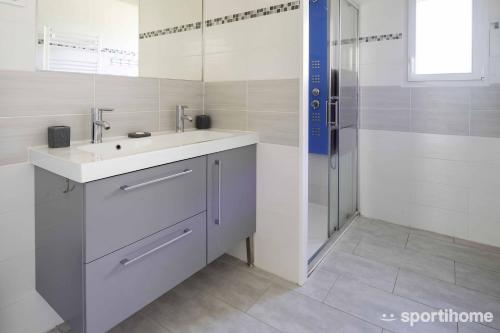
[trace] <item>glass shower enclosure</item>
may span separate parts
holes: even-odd
[[[310,39],[309,122],[309,232],[308,255],[310,264],[317,260],[335,237],[357,214],[358,180],[358,115],[359,73],[358,69],[359,47],[358,22],[359,11],[355,5],[346,0],[310,0]]]

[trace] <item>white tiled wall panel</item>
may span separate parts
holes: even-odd
[[[208,27],[205,31],[205,81],[209,82],[218,81],[237,81],[252,80],[285,79],[300,77],[301,71],[301,10],[296,10],[287,12],[269,15],[242,21]],[[240,7],[245,11],[259,8],[259,3],[263,2],[263,7],[273,5],[284,1],[243,1],[231,1],[230,7],[235,9],[230,13],[237,13],[236,8]],[[212,11],[212,3],[217,6],[228,1],[209,1],[206,6],[207,13]],[[216,16],[209,14],[207,18],[216,17],[225,11],[221,9],[213,9]]]
[[[388,131],[364,130],[360,131],[360,205],[361,213],[369,217],[387,220],[399,224],[436,232],[489,245],[500,246],[500,216],[499,204],[500,200],[500,177],[498,173],[500,166],[500,139]]]

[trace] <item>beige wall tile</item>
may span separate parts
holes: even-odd
[[[109,122],[111,126],[111,129],[102,133],[104,137],[122,136],[126,135],[130,132],[139,131],[146,131],[150,132],[159,130],[159,112],[142,112],[120,113],[113,112],[115,113],[107,113],[105,120]]]
[[[248,112],[248,130],[258,132],[260,137],[260,142],[269,143],[292,146],[298,146],[299,142],[299,113],[261,112]]]
[[[72,114],[87,114],[90,110],[93,104],[93,76],[90,75],[48,72],[1,71],[0,74],[0,117],[30,116]]]
[[[63,116],[30,117],[0,118],[0,165],[16,163],[26,161],[28,156],[28,146],[47,145],[47,127],[57,125],[66,125],[71,127],[71,140],[79,140],[90,139],[90,115],[65,115]]]
[[[289,79],[285,80],[276,80],[248,81],[248,110],[252,112],[266,111],[283,112],[296,112],[298,113],[300,105],[300,94],[299,79]]]
[[[160,111],[160,131],[174,131],[176,123],[175,116],[176,118],[176,111]],[[193,121],[191,122],[185,119],[184,123],[185,129],[191,129],[195,127],[195,119],[196,115],[202,114],[202,110],[188,110],[186,111],[186,115],[193,116]]]
[[[117,112],[144,112],[159,111],[159,79],[139,78],[113,76],[97,75],[95,78],[95,103],[96,107],[112,108]]]
[[[234,81],[230,82],[209,82],[205,84],[205,109],[207,113],[214,110],[219,111],[223,110],[228,111],[228,110],[237,111],[247,110],[247,82],[243,81]]]
[[[212,128],[219,129],[246,130],[247,130],[247,112],[239,111],[210,111],[207,115],[211,116],[212,122]]]
[[[178,80],[162,79],[160,82],[160,111],[175,111],[177,105],[185,105],[192,110],[203,110],[203,83],[200,81],[190,81]]]

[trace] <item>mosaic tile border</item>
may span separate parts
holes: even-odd
[[[142,33],[139,34],[139,39],[145,39],[152,38],[160,36],[189,31],[194,30],[201,29],[202,25],[201,21],[193,23],[192,23],[166,28],[148,32]]]
[[[365,43],[383,41],[395,40],[399,40],[403,38],[403,33],[391,33],[393,34],[374,35],[375,36],[360,37],[359,40],[361,43]]]
[[[274,14],[282,13],[291,11],[296,10],[300,8],[300,1],[294,1],[292,2],[284,3],[267,7],[260,8],[253,10],[234,14],[226,16],[209,19],[205,21],[205,25],[208,27],[246,20]]]
[[[359,39],[358,39],[360,43],[365,43],[376,42],[394,40],[400,40],[404,37],[402,33],[396,33],[394,34],[388,34],[372,36],[364,37],[359,37]],[[341,41],[341,45],[345,45],[352,44],[356,42],[356,38],[352,38],[348,39],[344,39]],[[338,45],[338,41],[334,41],[331,43],[335,46]]]
[[[117,54],[122,55],[135,57],[137,54],[136,52],[124,50],[107,48],[103,48],[102,47],[101,52],[113,54]],[[54,43],[50,43],[51,46],[61,47],[66,48],[77,49],[85,51],[95,52],[98,50],[95,48],[93,48],[77,46],[68,44]],[[44,44],[44,40],[42,39],[38,39],[38,45],[42,45]]]

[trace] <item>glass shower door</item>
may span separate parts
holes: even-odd
[[[358,143],[358,44],[358,9],[346,0],[331,0],[330,23],[330,113],[330,146],[329,191],[330,205],[329,229],[330,235],[335,231],[341,229],[357,212]]]

